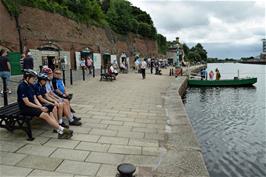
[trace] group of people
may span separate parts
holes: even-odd
[[[88,57],[81,57],[80,66],[82,69],[88,70],[88,75],[92,74],[93,65],[93,61],[90,56],[86,56]]]
[[[218,80],[220,80],[221,76],[220,72],[218,68],[216,68],[215,70],[215,74],[211,69],[211,72],[210,70],[209,75],[208,73],[206,69],[202,69],[200,73],[201,77],[201,80],[207,80],[208,78],[208,74],[209,76],[209,79],[212,80],[214,79],[214,73],[215,75],[215,79]]]
[[[80,118],[76,117],[73,110],[70,105],[70,101],[72,97],[67,91],[61,78],[61,71],[58,69],[52,70],[46,66],[44,66],[41,73],[37,74],[38,73],[31,69],[24,70],[23,79],[18,86],[17,93],[17,99],[21,114],[40,118],[45,120],[50,126],[54,128],[54,132],[58,134],[58,139],[68,139],[72,137],[73,131],[69,129],[69,125],[76,126],[81,126]],[[64,118],[68,120],[69,124],[64,123]]]

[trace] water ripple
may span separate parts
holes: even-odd
[[[193,127],[202,146],[204,156],[209,172],[212,177],[266,177],[266,115],[265,80],[266,74],[257,73],[258,81],[261,81],[256,84],[256,87],[238,88],[189,88],[184,102]],[[266,67],[264,66],[251,66],[251,68],[258,67],[260,68],[253,71],[262,71],[261,67]],[[246,68],[247,72],[251,69],[250,68]]]

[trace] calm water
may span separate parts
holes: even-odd
[[[266,65],[229,64],[208,64],[207,71],[213,70],[218,67],[223,78],[232,78],[237,75],[239,69],[241,77],[250,76],[256,76],[258,80],[254,87],[232,88],[189,88],[184,98],[185,106],[193,127],[197,135],[200,144],[201,144],[206,164],[211,177],[266,177],[266,95],[265,91],[266,85]]]

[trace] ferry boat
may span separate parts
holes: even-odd
[[[188,81],[188,85],[191,86],[206,86],[210,87],[215,86],[250,86],[256,83],[257,82],[257,78],[241,78],[235,77],[234,79],[230,79],[216,80],[207,80],[193,79],[189,79]]]

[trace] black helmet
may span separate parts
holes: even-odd
[[[24,78],[31,77],[37,77],[37,72],[31,69],[25,69],[24,72]]]
[[[42,80],[49,80],[47,74],[43,73],[39,73],[37,76],[37,77],[39,81]]]

